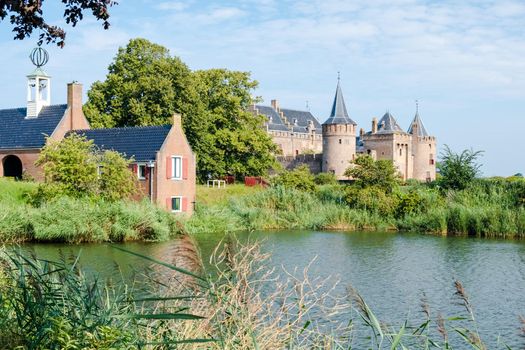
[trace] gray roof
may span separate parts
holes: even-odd
[[[76,130],[71,132],[86,136],[86,139],[93,140],[95,145],[104,150],[111,150],[116,151],[129,158],[133,157],[135,161],[144,161],[155,160],[157,151],[159,151],[172,126],[170,125],[164,125],[163,126],[131,127],[99,129]]]
[[[316,130],[316,133],[321,133],[322,131],[321,125],[317,119],[313,116],[311,112],[307,111],[303,111],[288,109],[281,108],[281,110],[289,122],[293,125],[294,132],[299,132],[306,133],[308,132],[307,128],[311,120],[313,125]],[[296,121],[296,125],[294,125],[294,121]]]
[[[417,126],[416,130],[417,132],[417,136],[422,137],[427,137],[430,135],[429,134],[424,126],[422,121],[420,118],[418,111],[416,111],[416,114],[408,130],[408,133],[414,135],[414,126]]]
[[[291,125],[291,131],[288,127],[284,122],[279,113],[272,107],[268,106],[256,105],[255,107],[260,114],[265,115],[269,119],[268,126],[269,130],[278,131],[290,131],[301,133],[307,133],[307,128],[310,120],[312,121],[318,135],[322,132],[320,122],[308,111],[302,111],[283,108],[279,110],[283,113],[287,120]],[[296,121],[296,125],[294,125],[294,121]]]
[[[378,133],[392,133],[399,132],[404,133],[404,131],[399,125],[395,119],[390,113],[391,112],[386,112],[384,116],[379,120],[378,125]]]
[[[26,118],[27,108],[22,108],[6,109],[0,110],[0,149],[17,149],[40,148],[45,145],[46,137],[51,135],[58,125],[64,115],[67,108],[66,104],[58,105],[44,106],[37,117]]]
[[[330,116],[323,124],[352,124],[357,125],[357,123],[350,118],[347,111],[339,81],[338,82],[334,99]]]

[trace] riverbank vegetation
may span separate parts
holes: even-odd
[[[306,167],[300,167],[292,171],[284,171],[273,178],[271,187],[266,190],[230,198],[228,202],[223,201],[198,207],[196,214],[187,224],[187,229],[193,233],[245,230],[289,229],[338,230],[389,230],[422,232],[438,234],[454,234],[484,237],[518,238],[525,237],[525,180],[521,177],[499,178],[477,178],[479,166],[476,161],[481,153],[467,150],[457,155],[446,146],[440,165],[441,175],[436,181],[429,183],[414,181],[401,182],[391,162],[382,160],[376,161],[367,156],[357,158],[346,174],[354,179],[352,183],[340,184],[329,174],[312,175]]]
[[[189,271],[162,261],[143,256],[153,267],[150,276],[134,283],[110,283],[85,275],[78,263],[78,257],[63,258],[59,261],[41,260],[13,249],[0,254],[0,348],[13,349],[263,349],[348,349],[357,348],[378,349],[454,349],[467,347],[480,350],[488,348],[485,341],[489,342],[491,349],[512,349],[497,336],[498,329],[480,334],[468,296],[460,282],[455,281],[455,294],[450,296],[455,315],[442,315],[434,312],[422,295],[421,312],[411,315],[410,319],[396,319],[383,322],[376,316],[363,297],[350,287],[346,293],[328,278],[312,278],[307,266],[303,271],[274,270],[267,263],[270,255],[262,253],[256,244],[241,245],[233,240],[228,240],[212,254],[210,271]],[[516,331],[520,330],[516,319]]]

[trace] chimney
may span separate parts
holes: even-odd
[[[82,84],[75,81],[67,84],[67,104],[71,114],[71,130],[80,129],[84,128],[84,125],[81,125],[81,120],[85,120],[84,119],[82,108]]]
[[[271,100],[271,104],[272,108],[279,112],[280,110],[278,100],[274,99],[275,100]]]
[[[175,126],[182,129],[182,119],[181,114],[177,113],[174,113],[173,116],[173,126]]]
[[[360,138],[363,138],[364,134],[364,129],[362,128],[360,128]]]
[[[372,120],[372,133],[377,133],[378,129],[378,123],[377,118],[374,117]]]

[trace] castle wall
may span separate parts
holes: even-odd
[[[322,164],[323,156],[322,152],[317,154],[307,154],[296,156],[281,156],[277,157],[277,159],[284,169],[288,170],[292,170],[302,165],[307,165],[310,170],[313,174],[319,174],[322,170]]]
[[[322,135],[314,133],[293,133],[289,131],[276,131],[270,130],[268,132],[274,142],[282,152],[282,156],[293,156],[303,154],[311,154],[322,153]]]
[[[323,151],[322,172],[331,172],[335,174],[337,178],[342,179],[346,178],[343,174],[350,165],[350,162],[355,159],[356,151],[356,133],[355,126],[351,124],[331,124],[327,125],[323,125]]]

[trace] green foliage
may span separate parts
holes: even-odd
[[[258,176],[267,174],[268,169],[277,166],[273,155],[277,149],[271,139],[262,128],[264,118],[248,112],[248,108],[254,101],[251,96],[253,91],[257,86],[257,82],[251,79],[249,73],[217,69],[192,72],[178,57],[173,57],[166,48],[143,39],[132,39],[125,48],[120,48],[108,70],[108,74],[104,82],[95,82],[88,93],[88,101],[84,107],[84,112],[93,127],[105,127],[138,126],[170,124],[174,112],[180,112],[186,136],[193,150],[198,156],[197,174],[200,180],[205,181],[209,177],[218,178],[229,174],[239,178],[245,175]]]
[[[440,175],[438,182],[441,187],[445,189],[464,190],[479,174],[479,170],[481,165],[477,162],[483,151],[464,150],[459,154],[452,151],[449,146],[445,145],[443,151],[440,156],[438,167]]]
[[[314,181],[316,185],[333,185],[337,184],[337,179],[334,173],[328,173],[322,172],[318,174],[315,177]]]
[[[315,179],[314,175],[310,171],[307,165],[302,165],[292,170],[285,170],[276,176],[272,178],[272,184],[276,186],[282,186],[286,188],[291,188],[306,191],[314,191],[316,186],[314,181]]]
[[[129,169],[130,160],[126,159],[116,152],[112,151],[98,151],[91,141],[82,136],[72,134],[60,141],[49,140],[42,150],[39,158],[36,164],[42,166],[45,177],[45,183],[38,186],[37,190],[29,196],[33,204],[38,205],[53,198],[61,196],[68,196],[77,198],[84,197],[94,197],[99,196],[104,199],[113,201],[131,197],[137,189],[135,178]]]
[[[125,198],[129,198],[137,192],[137,185],[136,178],[129,169],[130,160],[125,159],[120,153],[113,151],[107,150],[98,155],[99,176],[98,177],[98,193],[104,200],[115,201]]]
[[[387,192],[391,192],[399,183],[400,179],[398,173],[395,168],[392,161],[384,160],[375,160],[369,155],[358,156],[353,162],[353,165],[348,168],[343,175],[353,178],[355,181],[356,185],[362,188],[371,187],[375,187]]]
[[[97,159],[94,145],[92,140],[88,140],[84,137],[79,136],[75,134],[72,134],[60,141],[49,139],[45,146],[43,147],[36,165],[43,168],[46,183],[51,183],[60,184],[65,194],[77,197],[85,196],[96,192],[98,179],[97,170]]]
[[[374,186],[362,188],[355,186],[348,186],[346,194],[346,202],[351,208],[360,209],[384,216],[393,216],[397,209],[399,198],[386,192],[382,188]]]
[[[137,240],[142,241],[164,241],[171,238],[179,232],[176,220],[171,214],[145,201],[140,203],[123,201],[109,202],[101,200],[91,200],[83,198],[60,197],[47,202],[36,208],[25,205],[9,205],[0,203],[0,242],[19,242],[30,241],[75,243],[88,242],[116,242]]]

